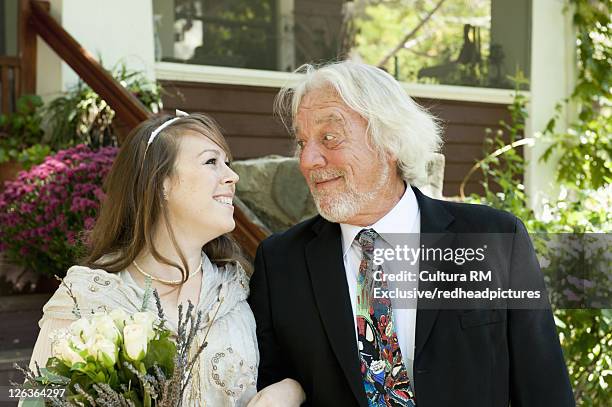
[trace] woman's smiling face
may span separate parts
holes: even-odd
[[[235,226],[233,215],[234,208],[232,203],[235,192],[235,187],[239,177],[229,166],[228,155],[222,148],[207,137],[191,130],[187,130],[185,134],[181,135],[178,152],[173,175],[164,181],[164,188],[167,196],[166,200],[170,222],[175,230],[190,231],[196,235],[200,235],[208,241],[233,230]]]

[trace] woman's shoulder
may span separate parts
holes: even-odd
[[[96,268],[91,268],[86,266],[76,265],[69,268],[64,279],[62,285],[66,284],[73,285],[78,288],[85,288],[91,292],[96,292],[101,290],[113,288],[123,282],[118,273],[112,273],[102,269]]]
[[[125,302],[130,296],[125,294],[124,283],[118,273],[111,273],[100,269],[77,265],[69,268],[59,287],[43,308],[44,318],[69,319],[76,319],[80,313],[82,315],[107,310]]]
[[[248,274],[244,268],[239,261],[232,261],[226,263],[218,268],[224,274],[227,281],[232,282],[242,290],[246,298],[249,294],[249,284],[250,278]]]

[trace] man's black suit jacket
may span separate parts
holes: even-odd
[[[258,248],[249,301],[256,319],[260,356],[258,389],[288,377],[296,379],[305,390],[308,404],[314,406],[367,406],[359,368],[353,317],[342,255],[341,233],[339,225],[317,216],[265,240]],[[565,407],[575,405],[551,310],[441,310],[417,309],[414,386],[418,407],[479,406]],[[515,233],[512,257],[520,257],[531,273],[540,273],[535,254],[523,224],[513,215],[484,206],[455,203],[431,199],[413,187],[419,205],[421,217],[421,233]]]

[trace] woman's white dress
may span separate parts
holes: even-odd
[[[213,317],[217,313],[211,326],[206,340],[208,344],[199,358],[190,388],[186,393],[184,405],[221,407],[230,406],[245,406],[256,393],[257,370],[259,359],[253,314],[247,302],[249,278],[241,266],[232,263],[219,268],[203,255],[203,278],[197,310],[203,310],[205,326],[198,334],[198,343],[201,343]],[[74,266],[69,269],[64,281],[70,288],[78,303],[81,315],[122,307],[127,313],[133,313],[141,310],[145,291],[132,278],[129,272],[109,273],[103,270]],[[67,320],[76,319],[73,309],[74,304],[66,287],[62,284],[43,308],[44,315],[39,323],[41,330],[31,359],[40,363],[48,358],[51,352],[49,336],[60,326],[65,326]],[[154,296],[151,295],[145,308],[157,314]],[[170,328],[176,333],[176,327],[169,321]]]

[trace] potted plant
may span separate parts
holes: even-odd
[[[23,95],[16,101],[16,110],[13,114],[0,115],[0,191],[6,180],[13,179],[19,170],[29,167],[34,164],[40,163],[51,150],[49,146],[43,144],[44,131],[42,126],[43,118],[43,103],[40,97],[33,95]]]
[[[76,85],[63,95],[50,102],[46,110],[46,119],[49,123],[50,131],[46,137],[47,142],[57,149],[70,147],[83,143],[94,148],[106,146],[117,146],[118,127],[114,120],[115,112],[92,88],[80,80]],[[112,76],[131,93],[136,97],[153,113],[157,113],[162,109],[161,92],[161,87],[155,82],[150,81],[142,72],[129,70],[124,64],[120,64],[111,71]]]

